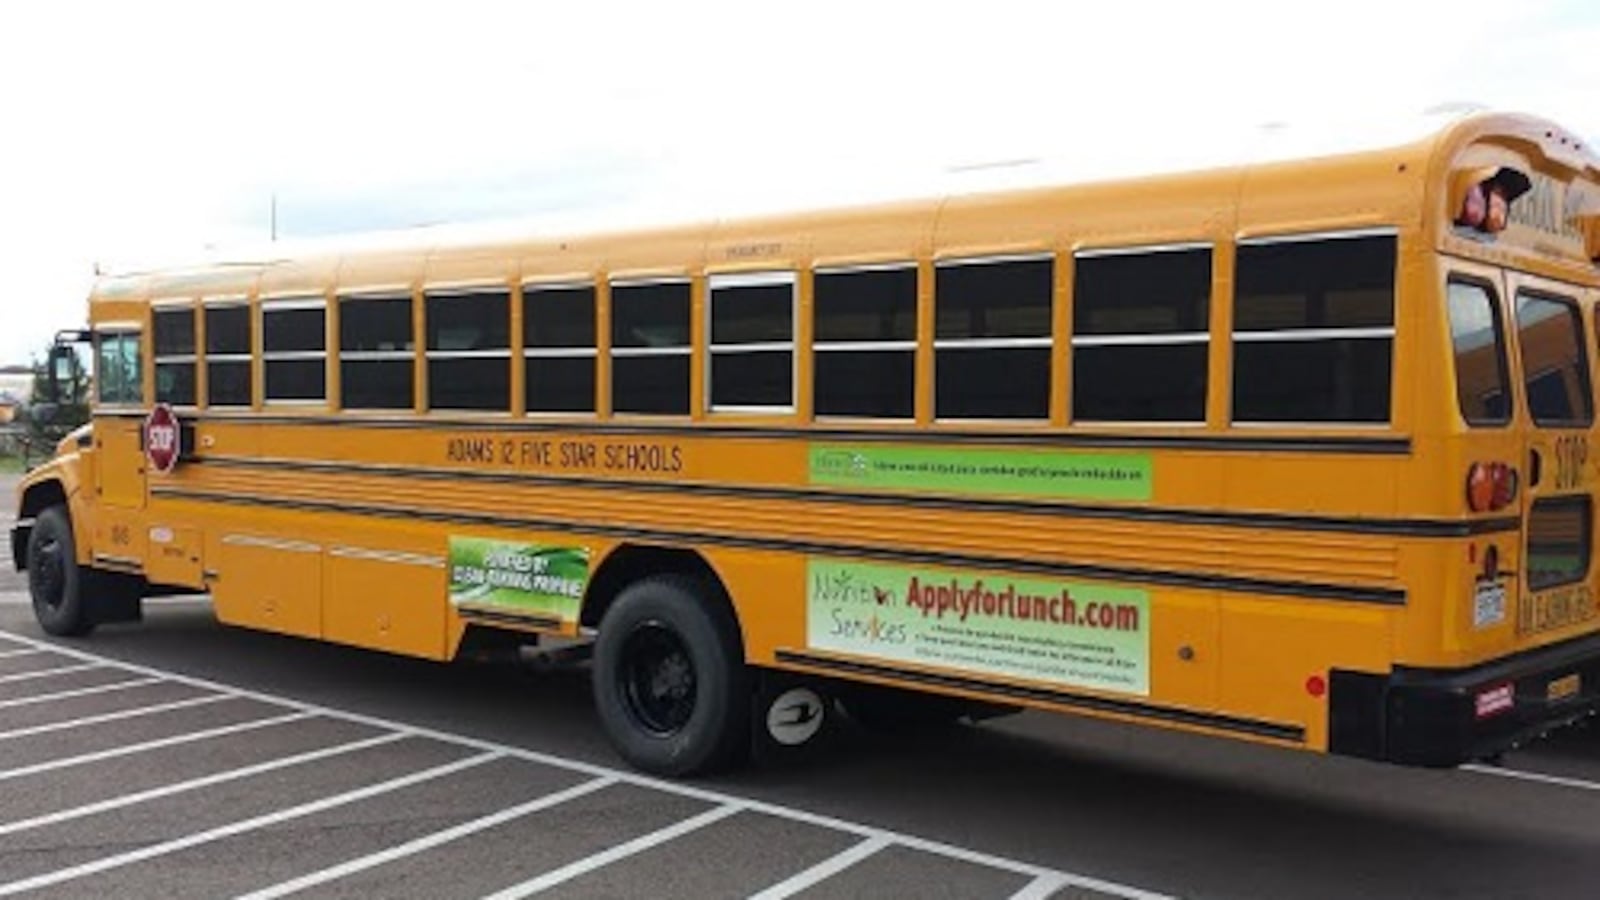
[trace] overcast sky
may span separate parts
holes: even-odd
[[[0,364],[37,354],[55,329],[81,324],[95,265],[123,269],[265,239],[275,193],[280,234],[291,238],[523,216],[603,222],[621,208],[705,213],[770,200],[865,197],[943,178],[956,189],[970,166],[1029,159],[1164,164],[1199,145],[1279,130],[1411,115],[1442,104],[1472,103],[1545,115],[1600,144],[1600,4],[1590,0],[1342,0],[1338,3],[1246,2],[886,2],[519,2],[78,2],[57,0],[0,5],[0,255],[6,287],[0,304]]]

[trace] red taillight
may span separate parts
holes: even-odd
[[[1518,477],[1515,469],[1507,464],[1499,462],[1484,463],[1478,462],[1471,465],[1467,476],[1466,493],[1469,510],[1476,512],[1496,511],[1510,505],[1516,499],[1518,488]]]

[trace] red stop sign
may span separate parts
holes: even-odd
[[[156,404],[146,419],[144,425],[144,441],[148,460],[153,470],[164,474],[172,471],[182,451],[181,427],[178,418],[167,404]]]

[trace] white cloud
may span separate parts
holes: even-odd
[[[806,197],[890,189],[964,163],[1023,158],[1161,160],[1270,122],[1374,119],[1459,99],[1538,112],[1600,140],[1600,112],[1591,99],[1600,77],[1600,10],[1578,2],[1407,2],[1352,0],[1336,5],[1214,1],[1087,4],[992,0],[962,3],[549,3],[69,2],[4,6],[0,28],[0,242],[9,290],[0,310],[0,362],[28,355],[56,328],[79,322],[94,260],[126,262],[265,235],[269,197],[278,192],[282,225],[297,232],[618,206],[736,205],[758,195]]]

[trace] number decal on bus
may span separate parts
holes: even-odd
[[[1588,456],[1587,436],[1578,434],[1559,437],[1555,445],[1556,469],[1555,489],[1562,491],[1575,489],[1581,486],[1584,480],[1584,469]]]

